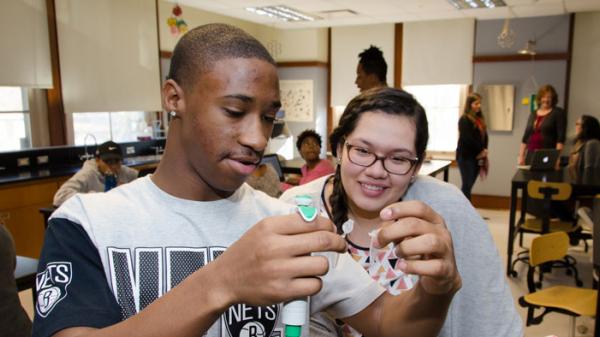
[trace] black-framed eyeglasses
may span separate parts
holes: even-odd
[[[345,142],[348,154],[348,158],[352,164],[364,167],[371,167],[376,161],[381,160],[384,168],[388,173],[396,175],[406,175],[418,162],[418,158],[407,158],[398,154],[392,154],[387,156],[381,157],[363,147],[352,145],[347,142]]]

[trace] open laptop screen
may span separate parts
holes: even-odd
[[[528,152],[528,157],[525,161],[529,160],[528,164],[531,166],[530,170],[552,170],[555,166],[559,156],[559,151],[556,149],[541,149],[534,151],[530,156]]]
[[[284,177],[282,168],[278,158],[276,154],[268,154],[264,155],[261,161],[261,164],[265,163],[270,165],[274,168],[278,175],[280,181],[284,181]]]

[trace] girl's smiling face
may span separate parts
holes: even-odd
[[[341,178],[349,203],[350,211],[366,217],[378,217],[381,209],[390,204],[398,201],[405,193],[411,181],[411,177],[418,172],[419,165],[414,166],[404,175],[391,174],[385,170],[382,160],[378,160],[369,167],[360,166],[351,162],[348,157],[348,147],[341,143],[337,150],[341,155]],[[416,127],[413,118],[401,115],[394,115],[379,111],[368,111],[361,116],[353,132],[348,135],[345,140],[347,144],[364,149],[381,157],[393,156],[406,158],[411,160],[416,158],[415,142],[416,138]]]

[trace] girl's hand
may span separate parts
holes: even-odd
[[[420,286],[427,292],[434,295],[438,295],[456,292],[461,286],[462,282],[456,265],[451,235],[446,226],[443,218],[427,205],[419,201],[408,201],[395,203],[383,209],[380,213],[380,217],[384,221],[377,235],[375,245],[381,248],[393,241],[397,256],[405,259],[400,264],[400,269],[406,273],[420,275]]]

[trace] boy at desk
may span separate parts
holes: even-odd
[[[272,128],[275,114],[280,105],[276,63],[259,42],[241,30],[228,25],[210,24],[192,30],[182,37],[174,50],[169,78],[162,88],[163,107],[173,116],[164,154],[155,174],[144,177],[103,194],[76,195],[53,214],[47,231],[37,279],[38,296],[33,336],[251,336],[282,336],[281,303],[311,294],[311,312],[324,311],[344,320],[371,336],[435,336],[441,327],[453,295],[461,285],[454,258],[451,238],[442,218],[425,205],[417,210],[392,209],[387,219],[391,224],[379,232],[378,239],[382,246],[399,241],[398,253],[407,257],[406,272],[421,274],[420,285],[400,296],[390,297],[345,253],[346,243],[342,237],[334,233],[332,223],[320,217],[313,221],[305,221],[296,213],[290,214],[290,206],[250,188],[244,181],[259,163]],[[428,219],[430,223],[403,229],[393,225],[393,219],[411,212]]]
[[[139,171],[122,165],[123,154],[119,145],[112,141],[108,141],[99,145],[96,151],[95,158],[85,161],[82,168],[77,173],[64,183],[61,186],[54,196],[53,205],[58,207],[68,199],[77,193],[82,193],[105,192],[119,185],[133,181],[138,177]]]

